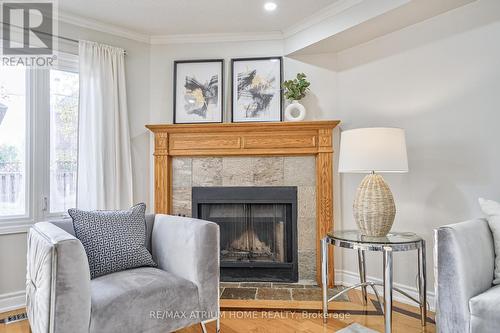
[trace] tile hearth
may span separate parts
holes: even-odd
[[[314,284],[288,283],[254,282],[220,282],[220,299],[245,300],[278,300],[301,301],[321,301],[321,295],[322,291],[320,287]],[[344,289],[341,285],[328,290],[329,297]],[[337,299],[337,301],[350,301],[346,293]]]

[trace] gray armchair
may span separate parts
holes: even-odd
[[[27,290],[27,313],[33,333],[60,333],[167,332],[172,331],[201,322],[204,330],[204,322],[216,320],[219,329],[219,232],[217,224],[201,220],[157,214],[147,216],[147,246],[159,268],[146,267],[131,269],[99,277],[91,280],[87,258],[82,243],[75,237],[71,220],[36,223],[30,230],[28,238]]]
[[[500,333],[500,285],[493,286],[495,254],[492,235],[486,219],[477,219],[461,223],[444,226],[435,230],[436,286],[437,301],[436,306],[436,317],[438,332],[445,333]]]

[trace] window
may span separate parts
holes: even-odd
[[[26,71],[24,67],[0,67],[0,217],[13,216],[23,216],[27,214],[26,189],[27,182],[26,163],[26,127],[27,123],[26,110]]]
[[[76,195],[78,136],[77,137],[78,121],[78,110],[79,78],[77,73],[61,70],[50,70],[50,209],[50,213],[56,213],[65,212],[69,208],[76,207]]]
[[[66,214],[67,209],[76,206],[76,194],[78,139],[78,115],[79,81],[77,56],[61,54],[58,57],[58,66],[50,69],[38,69],[18,67],[0,66],[0,221],[29,220],[43,220],[55,215]]]

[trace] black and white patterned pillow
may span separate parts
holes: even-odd
[[[85,211],[77,209],[69,209],[68,213],[72,217],[75,235],[82,243],[87,255],[89,263],[91,278],[95,278],[107,274],[133,268],[145,266],[150,266],[157,267],[145,245],[146,237],[146,224],[145,215],[146,205],[142,203],[134,206],[128,210],[118,211]]]

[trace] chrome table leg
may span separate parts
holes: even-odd
[[[365,283],[366,281],[366,272],[365,255],[365,251],[361,249],[358,249],[358,265],[359,269],[360,283]],[[363,287],[362,285],[362,292],[363,304],[367,306],[367,288],[365,284]]]
[[[419,279],[418,283],[419,289],[419,295],[421,318],[421,322],[422,326],[426,326],[427,309],[426,288],[426,255],[425,242],[423,239],[421,242],[421,246],[418,250],[418,271]]]
[[[328,313],[328,247],[327,238],[323,238],[321,241],[321,262],[322,268],[321,266],[322,289],[322,296],[323,318],[323,323],[327,323]]]
[[[393,257],[392,248],[388,247],[384,247],[384,306],[385,310],[384,313],[385,333],[392,333],[392,305],[393,269]]]

